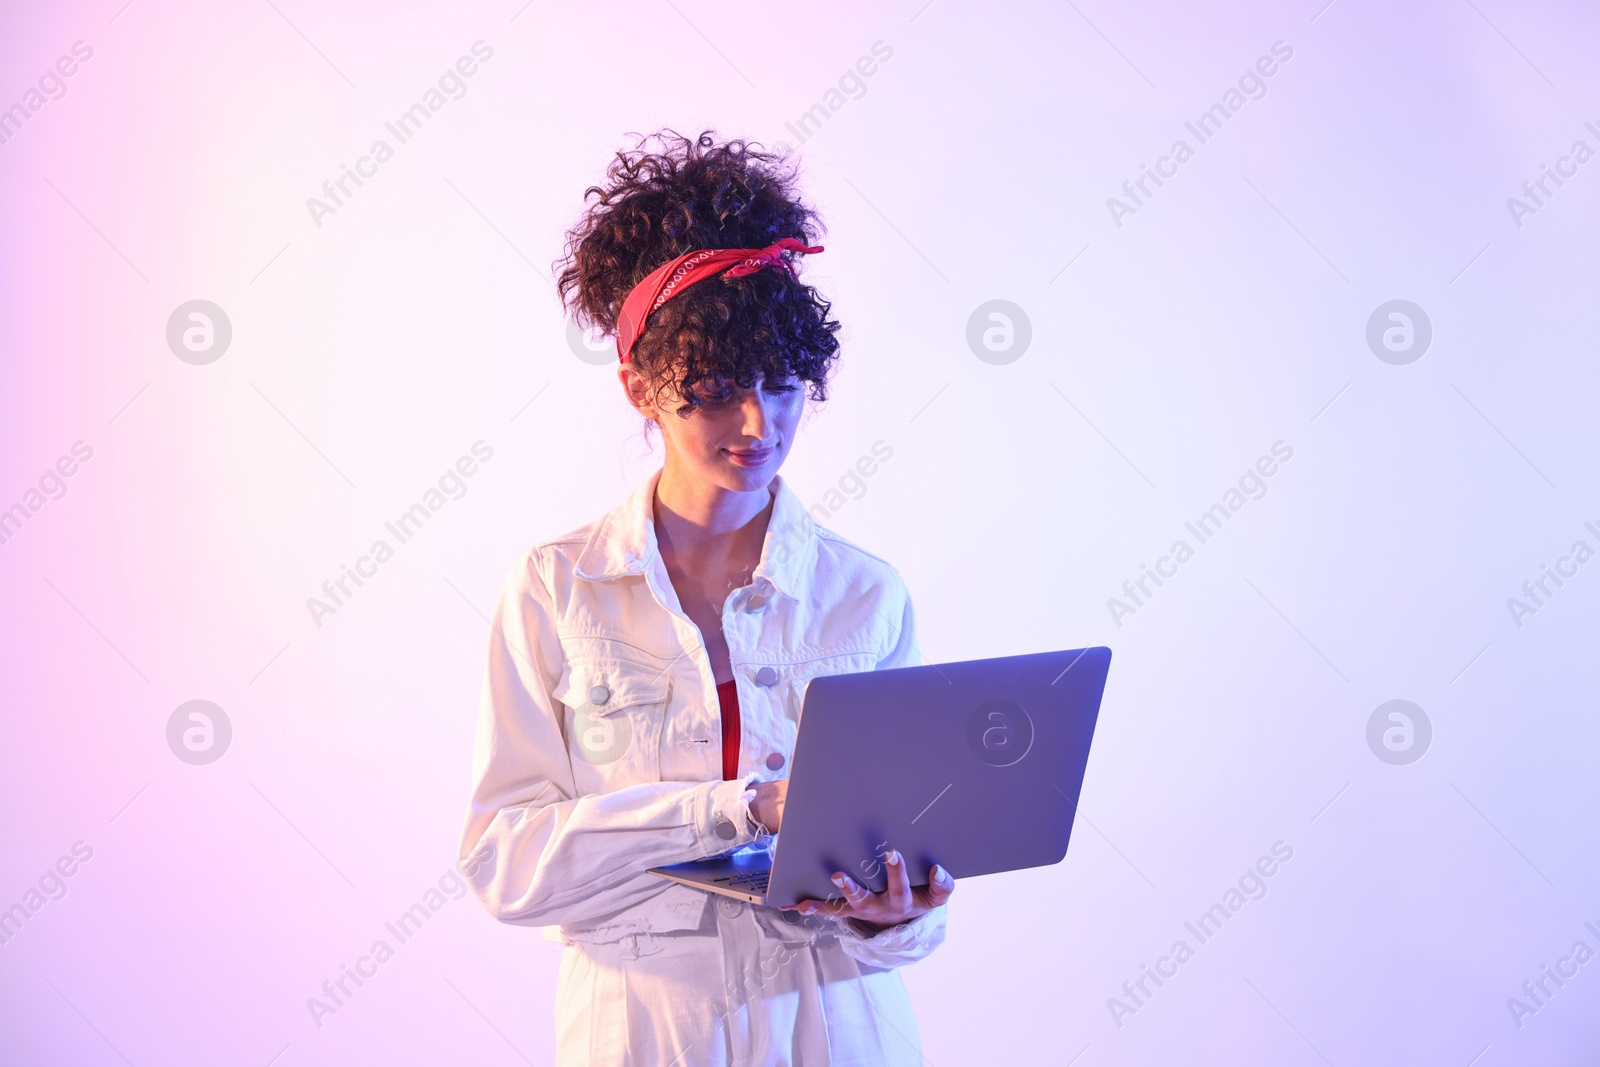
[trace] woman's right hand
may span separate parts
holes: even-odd
[[[756,783],[754,787],[754,796],[748,804],[753,822],[759,824],[758,828],[772,834],[778,833],[781,823],[786,799],[788,780],[783,778],[779,780]]]

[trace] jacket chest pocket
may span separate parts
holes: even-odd
[[[871,653],[846,653],[799,663],[778,670],[775,687],[784,718],[789,721],[791,734],[800,720],[807,688],[811,680],[820,676],[871,671],[877,662]]]
[[[758,722],[752,722],[746,717],[743,730],[749,736],[748,745],[756,750],[756,767],[765,769],[762,779],[786,776],[788,762],[792,756],[807,687],[812,679],[822,675],[872,670],[875,662],[871,653],[839,655],[797,663],[747,667],[755,692],[769,694],[771,713]]]
[[[564,725],[576,785],[581,792],[602,792],[641,782],[660,780],[661,734],[671,693],[671,675],[662,670],[620,660],[570,659],[552,694],[567,708]]]

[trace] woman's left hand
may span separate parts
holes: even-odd
[[[870,934],[916,918],[946,903],[953,893],[954,881],[947,870],[936,864],[931,870],[929,886],[912,889],[902,855],[896,849],[884,857],[888,885],[883,893],[872,893],[843,872],[835,872],[830,879],[844,892],[844,898],[824,901],[807,898],[794,904],[781,906],[781,910],[795,910],[807,915],[823,912],[844,919],[853,919]]]

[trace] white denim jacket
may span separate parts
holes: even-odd
[[[652,517],[658,470],[623,503],[595,522],[532,548],[509,572],[495,610],[475,745],[471,804],[458,850],[464,875],[490,914],[507,923],[544,926],[550,940],[595,942],[699,928],[713,895],[644,873],[648,867],[706,857],[756,839],[747,810],[750,784],[786,775],[806,686],[812,677],[917,664],[912,602],[895,568],[817,524],[780,477],[761,557],[749,584],[730,593],[721,613],[741,710],[740,779],[722,780],[720,711],[710,662],[696,625],[683,613],[659,551]],[[895,967],[919,960],[944,940],[945,907],[867,938],[832,917],[805,927],[762,921],[790,937],[833,933],[847,953],[868,966]]]

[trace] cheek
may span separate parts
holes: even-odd
[[[675,419],[673,444],[684,456],[703,457],[713,457],[719,452],[724,440],[731,433],[723,420],[702,410],[685,419]]]
[[[804,411],[805,398],[803,393],[797,391],[784,399],[787,401],[777,410],[775,419],[783,429],[784,437],[789,440],[798,424]]]

